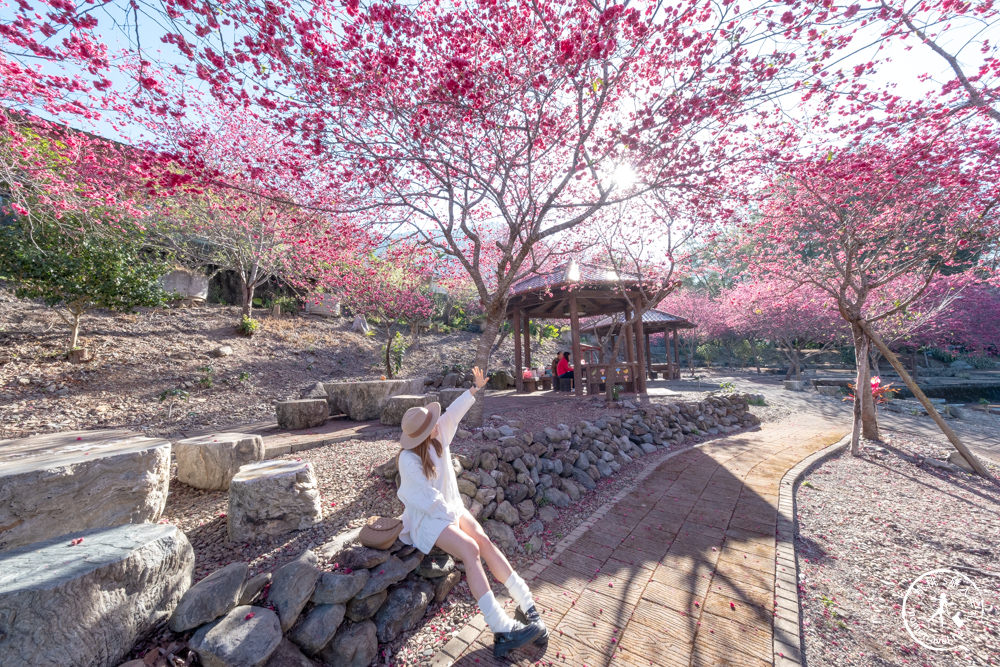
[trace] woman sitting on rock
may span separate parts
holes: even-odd
[[[402,418],[401,451],[397,458],[401,483],[397,495],[404,505],[400,539],[427,554],[435,545],[464,563],[469,587],[489,627],[494,632],[494,656],[500,657],[532,641],[542,644],[548,635],[537,611],[526,583],[512,568],[505,556],[487,536],[478,522],[463,505],[451,461],[450,446],[462,417],[474,403],[474,394],[487,383],[482,372],[478,367],[473,369],[474,386],[453,401],[443,415],[439,403],[409,409]],[[485,560],[496,579],[503,582],[518,606],[515,619],[508,616],[490,589],[481,560]]]

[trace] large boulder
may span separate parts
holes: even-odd
[[[334,638],[320,654],[321,659],[327,664],[339,667],[368,667],[377,656],[378,650],[377,630],[375,624],[369,620],[361,622],[345,624]]]
[[[519,514],[516,508],[505,499],[503,502],[499,503],[494,511],[493,516],[497,519],[509,525],[516,525],[519,521]]]
[[[238,605],[240,600],[248,570],[248,564],[244,562],[237,562],[228,565],[212,573],[187,590],[181,599],[169,621],[169,628],[174,632],[184,632],[214,620]]]
[[[321,398],[311,398],[280,401],[276,403],[276,414],[278,425],[281,429],[290,430],[298,430],[317,427],[325,423],[329,415],[329,403]]]
[[[446,388],[439,391],[439,401],[443,410],[446,410],[451,404],[456,399],[467,391],[465,388]]]
[[[304,655],[298,647],[287,639],[283,639],[279,644],[277,648],[271,655],[264,667],[317,667],[317,663]]]
[[[277,614],[266,608],[252,606],[237,606],[220,620],[202,627],[191,638],[189,645],[198,655],[204,667],[263,667],[283,640]]]
[[[354,598],[348,603],[346,614],[349,619],[353,621],[361,621],[372,618],[385,601],[387,596],[387,592],[383,590],[368,597],[362,598]]]
[[[423,392],[424,378],[415,379],[363,381],[323,383],[326,389],[331,414],[345,414],[354,421],[366,421],[379,419],[387,399],[391,396],[402,394],[419,394]]]
[[[434,588],[429,582],[419,580],[406,582],[391,589],[385,603],[379,610],[374,619],[377,630],[377,636],[380,642],[384,643],[392,641],[402,633],[414,627],[423,616],[427,607],[434,597]]]
[[[302,461],[270,460],[242,466],[237,474],[232,478],[229,490],[227,520],[228,536],[231,541],[249,541],[260,535],[274,536],[297,530],[303,530],[318,524],[322,517],[317,479],[309,463]]]
[[[415,395],[405,394],[397,394],[386,399],[383,406],[380,418],[381,423],[385,425],[395,426],[399,426],[406,411],[413,407],[421,407],[431,402],[428,396],[419,394]]]
[[[161,524],[136,524],[75,533],[0,554],[0,664],[13,666],[117,666],[134,645],[168,617],[190,585],[195,555],[185,535],[176,526]]]
[[[279,617],[282,631],[286,631],[295,623],[306,604],[312,596],[317,582],[322,574],[317,567],[318,559],[312,551],[307,550],[294,560],[280,567],[274,572],[267,599],[273,606]]]
[[[258,435],[227,432],[207,435],[177,441],[174,445],[174,453],[177,463],[177,477],[180,482],[196,488],[214,490],[225,490],[229,488],[230,481],[243,465],[265,459],[265,450],[262,437]]]
[[[164,509],[169,485],[171,444],[163,439],[142,437],[123,431],[100,431],[77,431],[0,441],[0,551],[47,540],[65,534],[68,530],[83,531],[127,524],[156,523]]]

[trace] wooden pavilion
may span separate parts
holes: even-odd
[[[647,375],[652,379],[655,373],[663,372],[666,379],[680,379],[679,330],[696,328],[695,324],[683,318],[658,309],[649,309],[642,314],[642,329],[645,340],[644,345]],[[620,328],[623,321],[623,314],[618,313],[595,322],[586,328],[584,332],[591,332],[600,337],[606,336],[614,326]],[[653,364],[650,343],[650,335],[663,332],[665,338],[666,364]]]
[[[632,274],[620,275],[612,270],[571,260],[548,273],[531,277],[514,284],[505,315],[510,318],[515,346],[515,380],[517,391],[524,391],[523,370],[531,365],[529,325],[531,318],[548,319],[569,319],[571,324],[572,352],[575,380],[575,394],[582,396],[586,386],[588,393],[596,393],[611,367],[607,359],[594,363],[582,354],[580,318],[619,315],[628,319],[632,304],[643,307],[639,276]],[[625,362],[609,361],[627,377],[626,388],[641,394],[646,391],[646,374],[639,370],[646,367],[646,348],[641,342],[645,337],[642,321],[628,327],[624,333]]]

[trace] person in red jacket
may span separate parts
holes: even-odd
[[[561,379],[563,378],[572,379],[574,376],[574,370],[569,361],[570,353],[569,351],[563,352],[562,358],[558,361],[557,368],[557,377]]]

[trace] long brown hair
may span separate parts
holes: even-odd
[[[410,450],[420,458],[422,465],[422,470],[426,478],[430,479],[432,476],[436,475],[436,467],[429,454],[429,446],[433,446],[436,454],[440,458],[443,454],[443,446],[440,441],[432,437],[428,437],[421,443]],[[397,457],[397,469],[398,467],[398,456],[405,450],[401,450]]]

